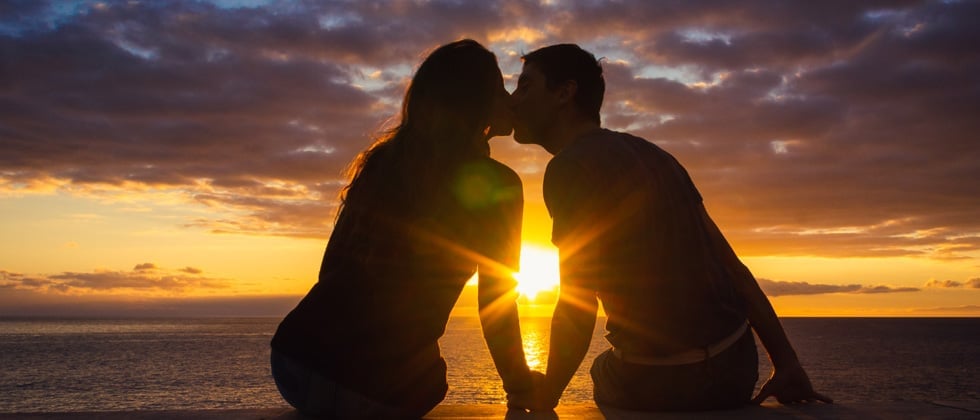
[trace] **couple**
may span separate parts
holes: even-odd
[[[479,313],[487,346],[501,378],[510,409],[552,410],[588,350],[600,299],[607,315],[607,339],[613,346],[593,360],[594,399],[601,406],[650,411],[701,410],[736,407],[772,396],[786,403],[829,399],[814,391],[767,298],[706,213],[699,194],[683,168],[670,155],[643,139],[600,128],[599,112],[604,92],[603,71],[593,55],[571,44],[546,47],[527,54],[515,93],[507,93],[494,54],[475,41],[463,40],[438,47],[422,62],[405,93],[400,122],[352,162],[350,183],[341,194],[341,206],[322,261],[318,282],[280,324],[272,342],[271,372],[284,399],[304,414],[319,417],[422,417],[447,394],[446,366],[438,346],[451,310],[469,277],[478,270]],[[552,323],[552,337],[546,374],[530,371],[524,359],[512,273],[518,269],[523,205],[522,183],[515,172],[489,157],[488,139],[512,133],[518,142],[541,145],[554,156],[544,177],[544,199],[553,219],[553,238],[561,257],[561,290]],[[754,329],[773,361],[775,372],[754,400],[750,400],[758,376]]]

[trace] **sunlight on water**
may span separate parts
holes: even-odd
[[[546,366],[546,361],[548,353],[548,330],[529,328],[523,328],[522,333],[523,345],[525,356],[528,366],[532,370],[543,371]]]
[[[450,388],[444,402],[450,404],[500,404],[506,402],[506,395],[503,391],[501,383],[483,339],[478,317],[459,317],[451,318],[445,335],[440,341],[443,354],[448,366],[448,380]],[[550,338],[550,317],[522,317],[520,321],[525,355],[529,368],[542,372],[546,370]],[[587,362],[581,365],[562,397],[564,403],[585,403],[591,401],[592,386],[588,371],[591,364]],[[605,320],[601,319],[597,323],[595,336],[586,359],[590,360],[608,347],[601,329]]]

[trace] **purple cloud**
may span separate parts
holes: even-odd
[[[26,190],[51,178],[67,182],[66,187],[93,188],[134,185],[172,190],[216,214],[179,222],[178,226],[220,232],[325,238],[329,232],[344,167],[397,110],[407,78],[425,52],[439,44],[463,37],[475,37],[495,50],[506,73],[519,70],[518,54],[554,42],[577,42],[604,58],[608,87],[603,119],[608,127],[629,130],[665,147],[689,169],[723,231],[747,255],[913,256],[959,260],[980,249],[980,223],[975,216],[980,200],[977,133],[980,129],[980,28],[975,23],[980,3],[897,0],[786,3],[763,0],[728,3],[689,1],[560,2],[552,4],[508,0],[475,4],[454,2],[274,4],[255,7],[225,8],[193,1],[113,3],[80,6],[75,13],[62,13],[42,2],[13,2],[0,8],[0,190]],[[531,193],[540,182],[544,156],[509,144],[494,149],[520,172]],[[530,33],[526,38],[500,35]]]
[[[42,275],[37,278],[29,277],[19,273],[0,271],[2,282],[0,286],[9,289],[40,294],[76,292],[104,292],[118,290],[125,290],[137,292],[153,292],[157,291],[180,292],[188,290],[216,289],[227,289],[230,285],[230,280],[202,276],[202,270],[189,267],[177,270],[172,270],[159,267],[151,263],[137,264],[132,271],[96,270],[92,272],[66,272],[48,275]]]
[[[823,284],[813,284],[806,282],[777,281],[761,278],[757,280],[761,288],[767,295],[772,297],[790,295],[807,295],[837,293],[868,294],[910,292],[916,292],[921,289],[910,287],[894,287],[881,285],[875,286],[869,286],[858,284],[837,285]]]

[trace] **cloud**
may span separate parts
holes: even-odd
[[[925,287],[936,288],[968,288],[975,289],[980,288],[980,278],[973,278],[965,282],[961,282],[950,280],[941,280],[930,279],[925,285]]]
[[[980,305],[962,305],[964,306],[948,307],[924,308],[917,308],[913,312],[938,314],[963,315],[975,316],[980,315]]]
[[[799,2],[775,8],[769,0],[710,4],[676,1],[568,2],[381,2],[275,3],[231,9],[206,2],[177,0],[164,6],[151,2],[81,4],[71,12],[39,2],[13,2],[0,9],[0,194],[52,193],[121,195],[136,190],[168,191],[214,211],[177,226],[223,233],[326,238],[345,166],[397,110],[408,76],[427,50],[460,37],[473,37],[492,47],[509,77],[520,68],[519,54],[554,42],[577,42],[606,59],[607,95],[603,116],[607,126],[641,135],[676,155],[695,179],[714,218],[743,255],[913,256],[947,260],[968,258],[980,250],[980,194],[977,133],[980,129],[980,61],[978,51],[980,3],[897,0],[870,2]],[[496,155],[516,168],[528,185],[539,184],[547,155],[508,144],[495,147]]]
[[[159,267],[152,263],[143,263],[135,266],[132,271],[97,270],[91,272],[64,272],[56,274],[28,276],[20,273],[0,271],[1,288],[44,294],[98,294],[123,291],[133,293],[180,293],[188,291],[215,290],[230,288],[230,280],[201,276],[202,270],[190,267],[177,270],[172,270]]]
[[[204,276],[201,269],[190,267],[171,269],[151,263],[141,263],[131,271],[95,270],[88,272],[66,272],[54,274],[24,274],[0,269],[0,316],[68,316],[73,317],[84,316],[109,317],[128,316],[181,316],[234,316],[283,317],[303,296],[264,296],[242,295],[231,287],[233,282],[227,279]],[[202,292],[211,296],[199,296]]]
[[[889,293],[912,292],[916,292],[922,290],[915,287],[895,287],[889,286],[879,285],[877,286],[864,286],[854,292],[854,293],[871,294]]]
[[[298,302],[303,296],[248,296],[205,298],[135,298],[77,297],[71,300],[53,301],[41,299],[27,299],[23,296],[18,296],[19,299],[6,299],[0,294],[0,316],[13,317],[37,316],[50,317],[268,317],[283,318]]]
[[[800,25],[808,30],[825,32],[826,42],[801,43],[790,52],[765,46],[771,35],[795,31],[759,11],[718,18],[717,31],[739,28],[728,42],[688,40],[672,49],[670,42],[651,42],[661,63],[689,62],[703,74],[704,87],[679,80],[639,77],[635,70],[613,81],[630,86],[610,96],[634,104],[633,112],[656,112],[672,118],[637,130],[675,153],[690,169],[714,212],[727,216],[723,221],[752,253],[763,248],[769,252],[842,256],[918,255],[939,258],[958,258],[978,249],[976,237],[957,237],[955,233],[978,231],[978,225],[960,199],[977,194],[977,184],[962,182],[962,176],[976,176],[977,167],[968,162],[977,149],[970,134],[979,127],[962,112],[979,109],[978,78],[972,73],[980,63],[976,54],[962,47],[976,29],[967,29],[965,14],[976,13],[977,5],[928,3],[896,5],[870,10],[855,6],[802,6],[786,12],[786,22],[800,22],[799,12],[814,7],[813,23],[837,14],[838,18],[827,26]],[[839,233],[801,235],[816,228]],[[757,230],[768,226],[782,229],[777,235]],[[773,51],[773,57],[752,54],[758,42],[758,51]],[[781,251],[770,242],[792,243]],[[787,141],[791,146],[779,150],[772,145]],[[945,231],[918,235],[936,227]],[[845,234],[840,228],[855,228]]]
[[[155,264],[151,263],[144,263],[140,264],[137,264],[132,270],[137,271],[152,270],[157,268]]]
[[[877,286],[868,286],[857,284],[838,285],[822,284],[811,284],[807,282],[800,282],[778,281],[761,278],[757,280],[761,288],[768,296],[805,295],[837,293],[866,294],[891,293],[904,292],[915,292],[921,289],[910,287],[894,287],[881,285]]]

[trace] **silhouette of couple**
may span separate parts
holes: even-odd
[[[644,139],[600,128],[599,113],[605,89],[601,66],[591,54],[571,43],[546,47],[527,54],[516,90],[508,95],[494,54],[473,40],[462,40],[438,47],[422,62],[405,93],[399,125],[382,136],[350,164],[350,182],[341,194],[341,206],[322,261],[318,282],[280,324],[272,342],[271,372],[284,399],[304,414],[317,417],[421,417],[438,404],[448,391],[445,362],[438,346],[451,310],[469,277],[478,270],[479,313],[484,336],[512,409],[552,410],[584,357],[591,341],[600,299],[607,315],[607,338],[612,347],[591,362],[595,401],[600,406],[646,411],[682,411],[733,408],[775,396],[782,403],[831,400],[814,391],[766,296],[705,211],[700,195],[683,168],[672,156]],[[489,157],[488,139],[512,133],[519,143],[538,144],[553,155],[544,177],[544,200],[553,219],[553,241],[560,251],[560,295],[553,316],[547,373],[531,372],[524,359],[512,273],[519,268],[523,198],[522,184],[516,172]],[[773,362],[774,372],[757,396],[751,397],[758,374],[754,330]]]

